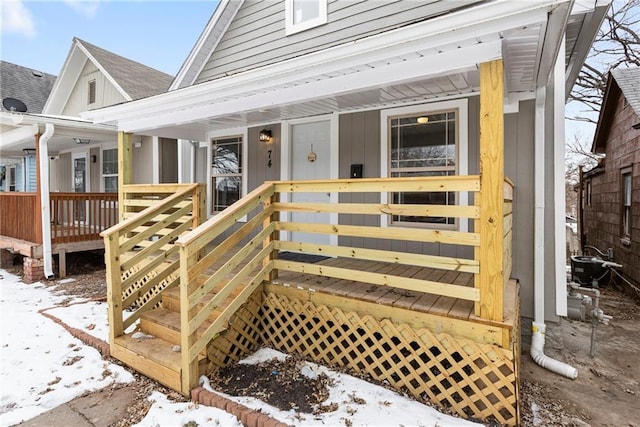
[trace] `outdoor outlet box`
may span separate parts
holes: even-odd
[[[352,164],[351,166],[351,170],[350,177],[353,178],[363,178],[363,164]]]

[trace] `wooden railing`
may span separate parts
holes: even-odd
[[[36,193],[19,192],[0,192],[0,235],[35,243],[42,244],[42,228],[38,198]]]
[[[125,219],[118,224],[101,233],[105,242],[105,255],[108,292],[110,342],[114,343],[114,338],[123,334],[124,330],[137,321],[143,312],[152,308],[160,301],[161,291],[179,285],[179,269],[178,248],[173,245],[179,236],[200,224],[205,213],[205,201],[204,184],[172,184],[170,185],[131,185],[125,186],[126,199],[122,201],[121,214]],[[131,311],[130,316],[125,320],[123,314],[124,310]]]
[[[303,212],[366,215],[380,217],[385,221],[391,216],[449,217],[464,221],[481,218],[479,206],[363,203],[309,203],[279,202],[282,193],[369,193],[386,194],[396,192],[418,193],[427,192],[477,193],[480,189],[479,176],[341,180],[304,182],[297,181],[266,183],[230,207],[179,239],[176,244],[180,249],[181,303],[182,392],[187,393],[197,382],[198,366],[197,357],[215,336],[225,329],[231,317],[263,280],[276,279],[278,270],[283,270],[359,281],[406,290],[417,291],[461,299],[477,305],[481,297],[478,287],[449,284],[431,280],[404,277],[340,267],[334,267],[278,259],[278,251],[288,251],[329,256],[352,258],[414,266],[427,266],[447,270],[468,272],[478,276],[480,267],[478,259],[428,255],[417,252],[394,251],[287,241],[280,241],[279,236],[280,231],[358,237],[368,239],[382,239],[392,242],[426,242],[466,246],[474,248],[479,246],[480,236],[477,232],[395,226],[386,227],[374,226],[292,222],[280,220],[280,212]],[[233,248],[235,253],[230,260],[203,281],[197,279],[224,254]],[[215,309],[221,311],[216,319],[202,332],[203,323]],[[223,241],[219,236],[226,236],[231,228],[238,229]],[[211,244],[214,249],[204,255],[204,248]],[[209,300],[204,297],[213,290],[216,296]],[[239,227],[239,222],[245,217],[249,219]]]
[[[51,235],[53,244],[96,240],[100,238],[100,233],[118,222],[118,206],[117,193],[50,193]]]

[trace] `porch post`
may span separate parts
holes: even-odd
[[[43,244],[42,214],[42,205],[41,182],[40,171],[41,167],[40,160],[40,143],[41,133],[39,132],[34,135],[36,152],[35,154],[36,170],[36,209],[34,221],[34,224],[36,224],[36,243]]]
[[[132,134],[119,131],[118,136],[118,200],[119,220],[123,222],[125,213],[124,202],[125,195],[124,186],[132,183]]]
[[[503,296],[504,290],[503,267],[503,202],[504,164],[503,63],[500,59],[480,64],[480,196],[480,245],[479,249],[480,275],[479,285],[480,291],[479,314],[482,319],[503,321]]]

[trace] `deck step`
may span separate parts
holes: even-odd
[[[125,364],[150,378],[151,378],[174,390],[181,390],[181,352],[174,351],[174,344],[156,337],[152,338],[132,338],[133,334],[126,334],[116,338],[110,347],[111,355]],[[199,375],[206,373],[205,367],[206,367],[205,359],[201,355],[199,358]]]
[[[162,303],[162,307],[172,311],[179,312],[180,310],[180,288],[171,288],[163,292]],[[225,299],[218,309],[214,310],[208,318],[209,321],[214,321],[222,311],[223,308],[229,303],[244,289],[245,285],[241,284]],[[197,306],[199,310],[215,296],[215,288],[213,293],[212,291],[203,297],[201,303]],[[222,284],[217,287],[219,288],[227,284],[227,280],[226,279]]]
[[[140,330],[155,337],[159,338],[175,345],[181,345],[180,326],[180,313],[162,307],[147,311],[141,315],[139,324]],[[201,336],[212,323],[206,320],[198,330],[197,337]]]

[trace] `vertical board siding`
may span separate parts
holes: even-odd
[[[177,139],[160,138],[159,142],[160,144],[161,167],[160,183],[178,183],[178,154]]]
[[[62,110],[62,115],[74,116],[78,116],[80,112],[112,105],[126,101],[124,97],[98,69],[91,61],[87,61],[65,105]],[[88,82],[95,79],[96,83],[96,102],[88,106]]]
[[[453,9],[465,8],[479,1],[475,0],[460,1],[453,3],[441,0],[421,1],[330,1],[328,5],[328,23],[290,36],[285,35],[285,2],[248,0],[243,5],[194,83],[199,83],[227,75],[262,66],[275,63],[390,30],[395,28],[448,13]]]

